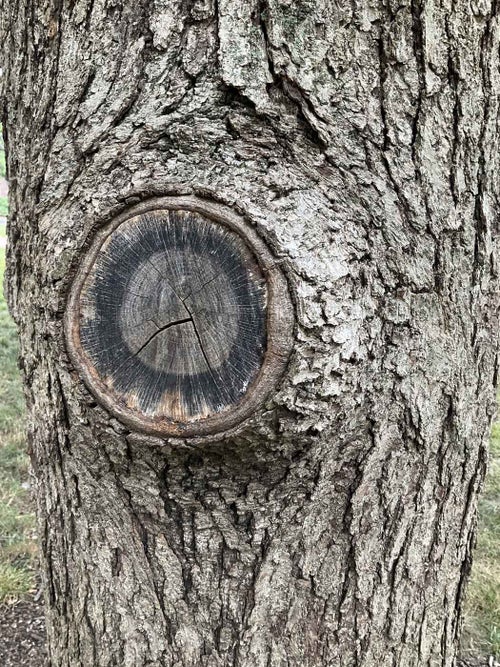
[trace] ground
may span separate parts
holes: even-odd
[[[0,608],[0,664],[4,667],[43,667],[45,660],[45,636],[43,610],[43,601],[38,597],[29,595],[14,604],[4,605]]]

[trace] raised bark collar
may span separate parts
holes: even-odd
[[[246,221],[228,208],[193,197],[165,197],[154,199],[128,210],[99,232],[79,268],[70,293],[66,317],[66,338],[72,359],[92,393],[116,416],[136,429],[153,434],[188,437],[214,433],[233,427],[254,412],[264,401],[283,373],[292,343],[293,311],[286,279],[267,246]]]

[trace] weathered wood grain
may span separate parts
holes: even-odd
[[[236,420],[245,416],[265,397],[259,377],[269,386],[268,373],[261,374],[268,349],[269,327],[268,308],[277,270],[263,243],[257,239],[257,249],[244,236],[244,225],[207,217],[198,210],[145,206],[124,216],[107,228],[94,244],[87,263],[76,282],[76,293],[69,311],[77,361],[86,378],[89,388],[121,417],[132,417],[134,426],[148,430],[186,435],[185,426],[191,425],[191,434],[205,429],[205,422],[216,417],[215,428],[227,426],[226,414],[241,403],[247,393],[259,385],[259,400],[252,402],[249,410],[237,412]],[[282,368],[272,357],[271,369]],[[282,312],[284,305],[278,302],[274,309]],[[278,341],[283,333],[276,331]]]

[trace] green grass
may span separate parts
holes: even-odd
[[[479,528],[477,546],[475,551],[471,578],[468,589],[465,612],[465,625],[462,646],[472,655],[482,654],[500,660],[500,422],[493,427],[491,443],[491,464],[484,491],[479,504]]]
[[[6,217],[8,212],[8,198],[6,197],[1,197],[0,195],[0,216],[2,217]]]
[[[6,178],[6,171],[5,152],[2,133],[2,126],[0,123],[0,177]]]
[[[35,522],[29,490],[29,467],[23,430],[24,412],[24,404],[17,365],[17,338],[15,326],[8,313],[2,290],[0,297],[0,602],[16,599],[33,589],[35,580],[36,544],[34,538]],[[0,248],[0,279],[2,283],[5,265],[5,250]],[[1,235],[5,234],[2,228]]]

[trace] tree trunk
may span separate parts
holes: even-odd
[[[40,527],[50,658],[52,666],[413,667],[453,665],[460,630],[462,599],[474,540],[476,501],[484,474],[498,368],[498,300],[499,10],[496,2],[331,2],[306,0],[152,0],[2,0],[1,37],[3,48],[3,119],[7,142],[10,203],[7,291],[11,310],[19,327]],[[206,441],[149,435],[125,423],[95,399],[66,349],[64,325],[68,292],[98,232],[132,206],[157,196],[190,196],[225,206],[255,229],[286,274],[294,301],[294,348],[280,383],[246,421]]]

